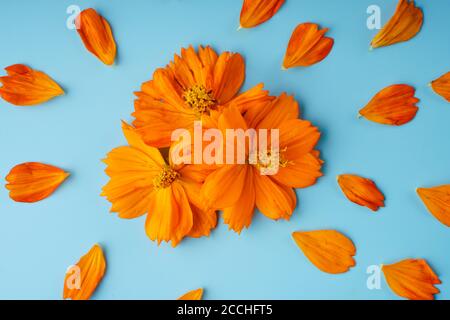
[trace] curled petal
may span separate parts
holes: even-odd
[[[284,4],[285,0],[244,0],[240,16],[240,28],[251,28],[259,25],[267,21],[274,16],[283,4]]]
[[[7,71],[8,76],[0,77],[0,83],[3,85],[0,88],[0,96],[6,101],[17,106],[27,106],[36,105],[47,101],[57,96],[63,95],[64,93],[63,89],[53,80],[49,76],[42,72],[34,70],[27,66],[20,64],[15,64],[4,69]]]
[[[106,261],[101,247],[97,244],[92,247],[90,251],[85,255],[74,265],[67,270],[64,283],[63,299],[82,300],[88,300],[93,294],[104,275],[106,267]]]
[[[294,232],[292,235],[297,244],[311,262],[322,271],[327,273],[334,274],[345,273],[352,267],[356,265],[353,257],[356,253],[356,249],[352,241],[339,232],[332,230],[318,230],[320,231],[300,232]]]
[[[374,182],[368,179],[354,175],[347,175],[338,175],[338,183],[346,197],[351,201],[361,206],[365,206],[369,208],[374,211],[378,211],[379,207],[384,207],[384,196],[377,187]]]
[[[434,294],[441,292],[434,285],[442,283],[441,281],[424,259],[408,259],[389,265],[384,265],[382,269],[389,287],[399,296],[412,300],[434,300]]]
[[[369,120],[375,122],[382,124],[399,126],[407,123],[414,119],[418,111],[418,107],[416,105],[420,100],[414,96],[415,92],[415,89],[408,85],[401,84],[390,86],[377,93],[373,99],[362,109],[360,110],[359,114]]]
[[[414,0],[400,0],[393,16],[377,35],[374,38],[371,43],[371,47],[375,48],[393,45],[393,44],[410,40],[412,38],[420,31],[423,23],[423,11],[415,6]]]
[[[177,299],[178,300],[202,300],[203,293],[203,289],[201,288],[194,290],[188,292]]]
[[[286,69],[294,67],[306,67],[318,63],[327,57],[333,47],[334,41],[332,38],[326,37],[324,35],[328,30],[327,28],[320,30],[318,25],[313,23],[305,23],[297,26],[292,35],[288,45],[283,64],[283,68]]]
[[[418,194],[428,209],[440,222],[449,227],[450,227],[450,185],[445,185],[431,188],[420,188],[416,190]]]
[[[438,79],[432,81],[431,85],[433,90],[449,102],[450,102],[450,72],[448,72]]]
[[[77,30],[87,50],[93,54],[104,63],[111,66],[114,62],[116,54],[116,45],[111,28],[107,20],[100,15],[93,9],[89,8],[90,9],[83,10],[76,19]]]
[[[34,162],[28,162],[15,166],[9,173],[6,178],[7,182],[6,187],[10,192],[9,197],[15,201],[29,203],[37,202],[50,196],[69,175],[69,174],[58,168],[50,165]]]

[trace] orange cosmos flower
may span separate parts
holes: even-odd
[[[176,300],[202,300],[203,293],[203,289],[202,288],[198,288],[200,289],[193,290],[183,295]]]
[[[369,120],[375,122],[382,124],[399,126],[407,123],[414,119],[418,111],[418,107],[416,105],[420,100],[414,96],[415,94],[415,89],[408,85],[400,84],[398,85],[393,85],[386,88],[379,92],[364,108],[360,110],[359,114]]]
[[[146,144],[134,128],[124,123],[123,132],[130,146],[120,147],[112,150],[104,161],[107,165],[106,172],[110,178],[102,193],[112,204],[111,212],[118,212],[120,218],[131,219],[148,214],[145,226],[148,237],[159,244],[162,241],[170,242],[174,248],[185,236],[196,237],[209,236],[211,230],[216,227],[217,217],[215,211],[206,207],[200,193],[203,176],[196,171],[200,168],[193,166],[176,166],[166,163],[159,150]]]
[[[438,79],[432,81],[431,86],[434,91],[445,99],[449,102],[450,102],[450,72],[448,72],[442,76]]]
[[[80,300],[89,300],[92,295],[93,294],[104,275],[106,267],[106,261],[101,247],[97,244],[90,249],[90,251],[79,260],[76,265],[72,266],[67,270],[64,282],[63,299]]]
[[[354,175],[347,175],[338,175],[338,183],[346,197],[351,201],[361,206],[367,207],[374,211],[378,211],[379,207],[384,207],[384,196],[381,192],[377,187],[374,182],[368,179]]]
[[[324,272],[332,274],[338,274],[347,272],[352,267],[356,264],[353,257],[356,253],[356,249],[352,241],[339,232],[332,230],[317,230],[319,231],[301,232],[294,232],[292,235],[296,243],[304,253],[309,260],[319,269]]]
[[[116,45],[111,28],[107,20],[100,16],[94,9],[91,8],[84,10],[80,13],[75,22],[77,27],[77,30],[87,50],[93,54],[105,64],[111,66],[114,62],[116,54]]]
[[[382,269],[389,287],[399,296],[412,300],[434,300],[434,295],[440,292],[435,286],[437,284],[442,284],[439,278],[424,259],[408,259],[389,265],[384,265]]]
[[[22,64],[15,64],[4,69],[7,71],[8,76],[0,77],[0,83],[3,85],[0,88],[0,96],[6,101],[17,106],[27,106],[36,105],[47,101],[57,96],[63,95],[64,93],[63,89],[45,73],[34,70],[27,66]]]
[[[374,38],[371,43],[371,48],[375,48],[392,45],[396,43],[407,41],[414,37],[421,29],[423,22],[423,13],[420,8],[415,7],[414,0],[400,0],[393,16]]]
[[[246,130],[252,128],[258,131],[262,129],[279,129],[279,154],[270,154],[271,146],[267,146],[269,151],[261,158],[278,159],[278,172],[273,175],[262,175],[262,171],[272,165],[272,162],[259,161],[255,164],[228,164],[222,165],[207,177],[202,188],[202,192],[206,201],[213,207],[223,210],[223,217],[226,224],[235,231],[240,233],[244,227],[250,226],[255,207],[267,217],[274,220],[283,219],[289,220],[296,206],[296,196],[293,188],[303,188],[313,185],[318,178],[322,176],[321,169],[322,162],[319,157],[319,153],[314,149],[320,137],[320,132],[310,122],[298,119],[299,109],[297,102],[290,96],[284,94],[266,105],[250,108],[243,116],[235,106],[224,109],[218,120],[218,128],[223,131],[229,128]]]
[[[333,47],[334,41],[332,38],[326,37],[324,35],[328,30],[327,28],[320,30],[318,25],[313,23],[305,23],[297,26],[293,33],[289,42],[282,67],[284,69],[301,66],[304,67],[318,63],[327,57]]]
[[[431,188],[418,188],[417,193],[424,203],[429,211],[442,223],[450,228],[450,185],[444,185]]]
[[[9,197],[15,201],[30,203],[37,202],[50,196],[69,175],[69,174],[58,168],[50,165],[34,162],[28,162],[15,166],[9,173],[6,178],[7,182],[6,187],[10,192]]]
[[[245,68],[244,61],[241,55],[236,53],[224,52],[218,56],[214,50],[209,47],[204,48],[200,46],[197,53],[192,46],[181,50],[181,56],[175,55],[174,60],[165,68],[158,69],[154,72],[153,79],[143,84],[135,102],[135,111],[132,115],[136,118],[133,123],[147,144],[157,147],[168,147],[171,143],[171,135],[174,130],[181,128],[191,129],[195,121],[209,115],[212,110],[220,110],[231,105],[235,105],[241,110],[245,110],[258,101],[268,101],[273,99],[266,91],[262,90],[263,85],[259,85],[248,91],[237,96],[245,77]]]
[[[240,28],[251,28],[259,25],[267,21],[274,16],[283,4],[284,4],[285,0],[244,0],[240,16]]]

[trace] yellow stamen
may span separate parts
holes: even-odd
[[[194,110],[197,115],[201,115],[208,112],[212,108],[216,105],[216,101],[213,97],[211,90],[207,90],[203,85],[195,85],[184,92],[183,97],[186,103]]]
[[[283,168],[288,166],[289,162],[289,160],[284,157],[284,155],[288,147],[284,147],[284,148],[277,152],[270,151],[260,152],[258,156],[258,162],[256,166],[259,170],[264,169],[273,169],[277,166],[275,164],[278,159],[278,167],[282,167]]]
[[[172,169],[168,166],[167,166],[163,168],[163,169],[153,180],[153,185],[155,189],[160,190],[158,189],[163,189],[169,187],[173,182],[173,181],[177,179],[179,175],[176,171]]]

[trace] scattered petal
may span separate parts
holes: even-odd
[[[295,232],[292,234],[296,243],[304,253],[309,260],[318,268],[322,271],[327,273],[334,274],[345,273],[352,267],[356,265],[353,257],[356,253],[356,249],[352,241],[339,232],[332,230],[318,230],[320,231],[300,232]]]
[[[240,28],[251,28],[259,25],[267,21],[273,17],[284,3],[286,0],[244,0],[243,5],[241,12],[240,19]]]
[[[106,267],[106,261],[101,247],[97,244],[92,247],[90,251],[79,260],[76,265],[72,266],[67,270],[64,284],[63,299],[80,300],[89,300],[92,295],[93,294],[104,275]]]
[[[34,162],[30,162],[15,166],[9,173],[6,178],[7,182],[6,187],[10,192],[9,197],[15,201],[30,203],[37,202],[50,196],[69,175],[69,174],[58,168],[53,166]]]
[[[418,111],[418,107],[416,105],[420,100],[414,96],[415,90],[413,87],[402,84],[390,86],[384,89],[377,94],[375,96],[364,108],[360,110],[359,114],[369,120],[375,122],[382,124],[399,126],[407,123],[414,119]]]
[[[338,183],[346,197],[351,201],[359,205],[367,207],[374,211],[378,211],[379,207],[384,207],[384,196],[377,187],[374,182],[368,179],[359,176],[346,174],[338,176]]]
[[[410,40],[412,38],[420,31],[423,23],[423,11],[415,6],[414,0],[400,0],[397,6],[396,11],[393,16],[374,38],[371,43],[371,47],[375,48],[393,45],[393,44]]]
[[[8,76],[0,77],[0,83],[3,85],[0,88],[0,96],[6,101],[17,106],[30,106],[43,103],[57,96],[63,95],[64,93],[63,89],[53,80],[49,76],[42,72],[34,70],[29,67],[22,64],[15,64],[4,69],[7,71]]]
[[[432,81],[431,85],[434,91],[445,99],[449,102],[450,102],[450,72],[448,72],[438,79]]]
[[[202,300],[203,293],[203,289],[201,288],[188,292],[177,299],[178,300]]]
[[[420,188],[416,190],[418,194],[428,209],[440,222],[449,227],[450,227],[450,185],[445,185],[431,188]]]
[[[389,265],[384,265],[382,269],[389,287],[399,296],[412,300],[434,300],[434,294],[438,294],[440,291],[433,285],[441,284],[441,281],[424,259],[408,259]]]
[[[292,35],[288,45],[283,64],[283,68],[286,69],[294,67],[306,67],[317,63],[326,58],[332,49],[335,41],[331,38],[323,36],[328,30],[327,28],[320,30],[318,25],[313,23],[305,23],[297,26]]]
[[[116,54],[116,45],[111,28],[107,20],[100,16],[94,9],[90,8],[82,11],[76,20],[77,30],[87,50],[89,51],[107,65],[112,65],[114,62]]]

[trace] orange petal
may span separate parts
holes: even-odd
[[[140,95],[139,99],[135,100],[135,110],[132,114],[135,118],[133,124],[141,135],[147,144],[160,148],[170,146],[172,133],[177,129],[182,128],[191,128],[193,123],[196,119],[195,115],[187,113],[181,112],[176,108],[169,104],[159,100],[149,98],[144,95]]]
[[[267,104],[275,99],[275,97],[269,95],[269,93],[267,90],[263,90],[264,84],[261,83],[246,91],[234,98],[229,102],[229,105],[234,106],[242,113],[244,113],[253,108],[261,108]]]
[[[382,124],[399,126],[409,122],[415,117],[418,111],[418,107],[416,105],[420,100],[414,96],[415,90],[413,87],[402,84],[397,85],[393,85],[385,88],[375,95],[375,96],[364,108],[360,110],[359,114],[369,120],[375,122]]]
[[[352,241],[339,232],[332,230],[318,230],[320,231],[300,232],[294,232],[292,235],[296,243],[304,253],[309,260],[318,268],[322,271],[327,273],[334,274],[345,273],[352,267],[356,265],[353,257],[356,253],[356,249]]]
[[[116,54],[116,45],[111,28],[107,20],[100,16],[94,9],[90,8],[82,11],[76,20],[77,30],[87,50],[89,51],[107,65],[112,65],[114,62]]]
[[[290,159],[287,165],[283,167],[280,167],[278,173],[272,176],[274,180],[281,184],[294,188],[305,188],[313,185],[316,183],[317,179],[324,175],[321,172],[322,163],[321,159],[312,152],[300,156],[297,158],[288,158]]]
[[[217,225],[217,212],[212,209],[203,210],[192,204],[191,203],[191,207],[193,218],[193,225],[191,229],[187,235],[190,237],[195,238],[205,237],[209,236],[211,232]]]
[[[445,99],[449,102],[450,102],[450,72],[448,72],[438,79],[432,81],[431,85],[434,91]]]
[[[219,104],[225,104],[235,97],[239,91],[245,79],[245,63],[243,57],[237,53],[223,52],[218,58],[214,70],[214,78],[213,93],[215,98]]]
[[[34,162],[28,162],[15,166],[9,173],[6,178],[7,182],[6,187],[10,192],[9,197],[15,201],[30,203],[37,202],[50,196],[69,175],[69,174],[58,168],[53,166]]]
[[[207,204],[212,207],[217,209],[221,209],[233,206],[239,199],[244,189],[246,183],[245,179],[247,175],[247,165],[225,165],[209,175],[202,187],[202,193]],[[228,192],[224,192],[225,189]]]
[[[299,158],[301,156],[310,152],[314,149],[318,142],[320,138],[321,134],[317,128],[312,125],[309,121],[298,119],[293,119],[285,121],[279,128],[280,130],[280,136],[279,138],[281,147],[286,147],[286,155],[288,160]]]
[[[450,227],[450,185],[445,185],[431,188],[420,188],[416,190],[418,194],[428,209],[440,222],[449,227]]]
[[[101,196],[104,196],[112,203],[111,212],[117,212],[120,218],[127,219],[132,219],[140,216],[148,212],[148,206],[151,200],[151,194],[153,190],[153,179],[162,169],[165,165],[164,161],[158,149],[146,145],[133,127],[123,123],[123,132],[130,146],[125,146],[113,149],[107,156],[104,162],[107,166],[105,172],[110,178],[109,182],[103,187]]]
[[[228,225],[230,229],[240,234],[243,229],[249,227],[252,221],[253,216],[255,208],[255,194],[254,179],[252,170],[247,170],[246,174],[245,185],[245,191],[242,192],[237,202],[233,206],[223,209],[223,215],[224,223]]]
[[[177,299],[178,300],[202,300],[203,293],[203,289],[201,288],[188,292]]]
[[[367,207],[374,211],[378,211],[379,207],[384,207],[384,196],[377,187],[374,182],[368,179],[359,176],[346,174],[338,176],[338,183],[346,197],[351,201],[359,205]]]
[[[193,213],[185,190],[179,182],[173,182],[169,187],[160,189],[153,192],[148,208],[148,214],[145,225],[146,232],[148,236],[152,241],[157,241],[159,245],[162,241],[171,242],[172,247],[176,247],[181,240],[190,232],[193,226]]]
[[[328,30],[327,28],[320,30],[318,25],[313,23],[305,23],[297,26],[292,35],[288,45],[283,64],[283,68],[287,69],[289,68],[302,66],[303,67],[309,66],[318,63],[327,57],[333,47],[334,41],[332,38],[326,37],[324,35]]]
[[[201,183],[198,183],[192,180],[188,177],[186,177],[186,172],[189,170],[182,170],[178,172],[182,175],[181,176],[178,181],[183,187],[186,193],[190,203],[193,216],[193,224],[192,228],[188,234],[189,237],[198,238],[205,236],[209,236],[211,230],[215,228],[217,224],[217,215],[216,211],[206,206],[203,198],[201,192]],[[190,165],[189,167],[196,167],[196,165]]]
[[[8,76],[0,77],[0,83],[3,85],[0,88],[0,96],[6,101],[17,106],[27,106],[36,105],[47,101],[57,96],[63,95],[64,93],[63,89],[45,73],[31,69],[27,66],[20,64],[15,64],[4,69],[7,71]]]
[[[63,299],[82,300],[88,300],[96,289],[104,275],[106,267],[106,261],[101,247],[97,244],[92,247],[90,251],[79,260],[76,265],[70,267],[66,273],[64,284]]]
[[[280,96],[271,101],[271,103],[266,103],[263,107],[254,106],[246,113],[245,117],[250,126],[259,129],[279,129],[287,120],[298,119],[300,112],[299,104],[298,103],[293,96],[282,93]]]
[[[407,41],[414,37],[421,29],[423,22],[423,13],[420,8],[415,7],[414,0],[400,0],[393,16],[374,38],[371,43],[371,47],[375,48],[392,45],[396,43]]]
[[[285,0],[244,0],[240,16],[240,28],[251,28],[261,24],[267,21],[274,16],[283,4],[284,4]]]
[[[269,176],[261,175],[259,171],[254,167],[254,181],[256,194],[255,195],[256,205],[260,212],[270,219],[277,220],[282,219],[289,220],[296,206],[297,197],[294,191],[292,188],[279,184],[270,177]]]
[[[434,300],[434,294],[441,292],[434,285],[442,283],[441,281],[424,259],[408,259],[389,265],[384,265],[382,269],[389,287],[399,296],[412,300]]]

